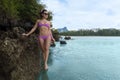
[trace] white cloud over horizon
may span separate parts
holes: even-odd
[[[100,28],[115,28],[120,29],[120,1],[118,0],[113,0],[115,1],[111,0],[41,0],[42,3],[46,4],[48,10],[52,11],[54,15],[53,16],[53,27],[56,28],[61,28],[66,26],[69,30],[85,29]]]

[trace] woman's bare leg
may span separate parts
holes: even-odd
[[[51,39],[49,36],[45,41],[45,69],[48,69],[48,67],[47,63],[49,54],[49,50]]]
[[[41,38],[39,38],[40,47],[42,51],[44,61],[45,63],[45,51],[44,44],[44,40]]]

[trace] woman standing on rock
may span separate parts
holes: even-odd
[[[21,35],[28,36],[34,32],[37,28],[38,26],[39,32],[39,37],[38,35],[41,50],[42,50],[44,61],[44,67],[46,71],[48,68],[47,62],[48,60],[49,53],[49,49],[51,41],[51,40],[54,41],[55,41],[52,35],[50,28],[51,22],[47,20],[48,16],[48,11],[44,9],[43,10],[42,9],[40,13],[41,19],[38,19],[32,29],[27,33],[24,33]]]

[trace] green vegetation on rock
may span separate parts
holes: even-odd
[[[0,0],[0,29],[2,26],[2,29],[9,28],[17,26],[23,27],[28,26],[26,27],[31,26],[32,26],[39,17],[39,13],[41,9],[45,8],[46,6],[39,1],[41,0]],[[50,15],[48,19],[48,20],[52,20],[52,12],[50,11],[49,15]]]

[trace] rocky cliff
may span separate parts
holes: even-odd
[[[38,42],[37,38],[34,33],[31,36],[27,37],[21,36],[22,33],[25,32],[24,29],[23,29],[19,27],[16,27],[11,30],[4,31],[0,30],[0,80],[35,80],[36,75],[37,75],[40,70],[40,51],[38,47]]]

